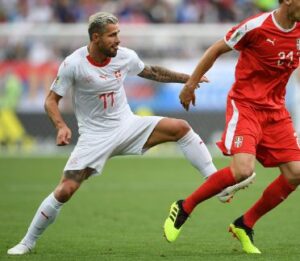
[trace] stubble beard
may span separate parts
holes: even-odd
[[[105,56],[110,57],[115,57],[117,55],[117,51],[119,50],[113,51],[112,52],[113,47],[109,47],[111,48],[100,48],[100,52],[102,52]]]

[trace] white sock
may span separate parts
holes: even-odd
[[[212,161],[212,158],[205,144],[202,140],[199,135],[198,135],[192,130],[190,130],[186,135],[179,140],[177,142],[185,156],[191,163],[194,167],[198,169],[202,175],[206,178],[217,171],[217,170]]]
[[[58,202],[54,196],[54,193],[51,193],[41,204],[36,213],[31,223],[25,236],[22,240],[21,242],[26,244],[26,245],[30,247],[34,247],[36,241],[50,224],[53,223],[60,210],[63,203]]]

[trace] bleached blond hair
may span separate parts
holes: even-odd
[[[89,21],[88,30],[90,40],[92,40],[92,34],[95,33],[101,33],[105,32],[106,28],[106,25],[111,24],[116,24],[119,22],[117,17],[110,13],[106,12],[97,12],[89,17]]]

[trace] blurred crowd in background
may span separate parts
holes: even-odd
[[[71,23],[86,22],[89,16],[96,11],[106,10],[117,15],[122,23],[214,23],[235,22],[239,21],[245,17],[256,13],[258,10],[265,11],[271,10],[277,6],[278,0],[0,0],[0,22],[4,23],[9,22],[30,22],[47,23],[51,22],[66,23]]]
[[[121,24],[145,24],[189,24],[236,23],[251,15],[276,8],[278,4],[278,0],[0,0],[0,25],[11,24],[23,24],[27,23],[40,24],[58,23],[63,24],[86,23],[90,15],[98,11],[105,11],[110,12],[118,16]],[[70,53],[71,45],[66,49],[58,48],[53,44],[50,50],[43,42],[31,41],[21,42],[10,40],[8,44],[4,41],[7,46],[3,47],[0,39],[0,60],[27,60],[33,63],[41,63],[41,60],[51,60],[63,57]]]

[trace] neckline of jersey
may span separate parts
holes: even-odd
[[[108,57],[101,63],[96,62],[92,57],[88,54],[86,57],[89,62],[93,65],[99,67],[103,67],[109,64],[111,60],[111,59],[112,58]]]
[[[271,13],[273,22],[278,29],[283,32],[287,32],[286,33],[291,31],[294,30],[297,24],[296,21],[293,27],[289,29],[286,29],[280,26],[278,22],[276,21],[275,16],[276,15],[274,15],[277,10],[277,9],[275,10]]]

